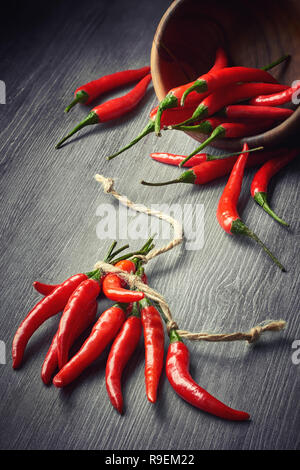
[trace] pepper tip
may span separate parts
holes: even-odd
[[[63,382],[61,378],[57,376],[56,375],[53,379],[53,385],[54,385],[58,388],[64,387],[63,386]]]

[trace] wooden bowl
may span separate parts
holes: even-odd
[[[151,67],[153,82],[158,99],[162,100],[170,89],[193,80],[207,71],[214,63],[216,48],[223,47],[228,55],[230,65],[238,65],[261,68],[285,54],[291,54],[291,59],[270,71],[281,83],[290,84],[295,80],[300,78],[300,0],[226,0],[175,0],[164,14],[158,26],[153,42],[151,54]],[[246,139],[250,147],[263,146],[267,148],[286,144],[290,141],[294,142],[300,126],[300,110],[298,106],[292,116],[267,132],[242,139],[220,139],[211,145],[228,150],[239,150]],[[192,132],[187,134],[201,142],[208,136]]]

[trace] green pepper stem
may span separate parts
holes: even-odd
[[[146,296],[141,300],[140,299],[139,304],[142,310],[143,309],[149,307],[153,304],[152,303]]]
[[[149,253],[154,247],[154,244],[152,244],[153,238],[154,237],[150,237],[140,250],[129,253],[112,261],[111,260],[111,264],[116,264],[116,263],[125,259],[131,258],[137,255],[145,255]],[[138,257],[137,260],[138,261],[139,261]],[[133,260],[134,262],[136,261],[134,260]]]
[[[156,114],[155,123],[155,133],[158,137],[162,134],[160,132],[161,128],[161,117],[164,110],[178,106],[178,100],[176,96],[171,93],[170,93],[165,96],[165,97],[160,103]]]
[[[194,151],[184,159],[180,162],[179,167],[181,167],[192,157],[197,154],[202,150],[208,145],[219,137],[224,135],[225,133],[225,129],[224,129],[221,124],[220,126],[216,127],[208,139],[207,139]]]
[[[129,247],[129,244],[127,244],[121,247],[117,250],[111,254],[112,255],[108,258],[108,262],[111,262],[113,258],[123,251]]]
[[[207,154],[206,161],[222,160],[223,159],[229,158],[235,156],[236,156],[240,155],[245,152],[242,150],[243,151],[235,152],[231,153],[217,156]],[[249,153],[263,150],[264,148],[262,145],[261,147],[257,147],[252,149],[247,150],[247,153]]]
[[[178,126],[177,125],[176,130],[186,131],[199,132],[206,134],[210,134],[213,130],[213,128],[209,120],[203,120],[200,124],[188,126],[189,125],[184,125]],[[173,126],[169,126],[168,128],[173,130]]]
[[[200,94],[206,91],[207,91],[207,85],[205,80],[201,80],[197,79],[183,94],[181,100],[181,106],[184,106],[185,101],[187,96],[193,91],[195,91]]]
[[[206,117],[207,117],[208,112],[208,108],[207,106],[200,103],[199,105],[194,112],[191,117],[184,121],[175,125],[171,126],[172,129],[177,129],[182,126],[188,124],[192,123],[197,120],[203,119]]]
[[[259,238],[258,236],[247,227],[241,219],[236,219],[232,224],[231,228],[231,232],[235,234],[245,235],[257,242],[269,256],[276,265],[284,272],[286,272],[286,270],[282,264],[279,261],[273,254]]]
[[[68,139],[77,132],[81,129],[89,125],[93,125],[94,124],[99,123],[99,118],[95,112],[91,111],[67,136],[60,140],[56,146],[57,149]]]
[[[90,275],[89,278],[94,280],[99,281],[101,275],[101,271],[102,270],[98,269],[93,273],[95,274]]]
[[[275,61],[268,65],[260,69],[266,71],[267,71],[273,68],[283,62],[287,60],[291,57],[290,54],[285,54]]]
[[[171,344],[175,342],[182,342],[182,339],[175,329],[171,329],[169,332],[169,336],[170,342]]]
[[[119,155],[133,146],[142,139],[142,138],[151,133],[154,132],[155,126],[154,121],[150,120],[148,123],[138,136],[134,139],[127,145],[117,152],[105,158],[108,160],[110,160],[114,158]]]
[[[267,200],[267,196],[265,192],[259,192],[254,195],[254,199],[270,216],[275,220],[284,226],[289,227],[289,224],[282,219],[272,210],[268,204]]]
[[[196,177],[195,172],[191,169],[184,172],[176,179],[164,182],[153,183],[144,181],[143,179],[140,183],[147,186],[161,186],[179,183],[187,183],[194,184]]]
[[[65,109],[65,111],[66,113],[70,111],[70,109],[74,107],[77,103],[84,103],[89,99],[89,95],[85,92],[86,91],[80,90],[76,95],[74,99]]]
[[[140,311],[138,302],[134,302],[132,308],[130,315],[130,316],[134,316],[139,318],[140,316]]]
[[[112,253],[114,249],[117,244],[117,241],[116,240],[114,241],[113,242],[109,248],[109,249],[104,260],[106,262],[112,257]]]
[[[84,273],[88,276],[86,277],[93,278],[93,276],[100,270],[98,269],[94,270],[90,272],[88,272]]]
[[[174,184],[182,182],[178,179],[173,179],[175,180],[170,180],[170,181],[154,183],[145,181],[143,179],[140,183],[143,185],[150,186],[162,186]]]

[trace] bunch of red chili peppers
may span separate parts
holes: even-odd
[[[19,368],[22,362],[26,346],[33,334],[46,320],[62,311],[58,327],[42,365],[41,378],[46,385],[52,382],[57,387],[64,387],[72,382],[93,362],[98,358],[107,346],[112,342],[106,364],[106,387],[109,398],[113,406],[119,413],[123,414],[122,372],[138,345],[142,332],[144,337],[145,357],[145,383],[147,399],[154,404],[157,398],[159,384],[164,364],[164,330],[163,323],[164,317],[159,308],[139,290],[129,290],[124,280],[114,273],[103,274],[99,268],[91,272],[76,274],[60,284],[52,285],[34,282],[33,287],[45,297],[36,304],[19,326],[14,337],[12,348],[13,368]],[[249,414],[229,407],[211,395],[194,381],[189,372],[189,350],[183,342],[176,329],[172,328],[168,332],[170,341],[166,361],[166,374],[171,385],[178,395],[194,406],[202,410],[228,420],[240,421],[249,419]],[[105,260],[127,273],[134,273],[139,276],[144,284],[148,283],[141,260],[137,255],[145,255],[154,247],[151,237],[139,251],[116,258],[128,245],[115,251],[116,241],[110,248]],[[97,298],[101,291],[109,299],[116,302],[96,319],[98,303]],[[93,325],[87,338],[76,353],[71,357],[71,348],[75,341],[90,325]]]

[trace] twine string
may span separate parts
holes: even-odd
[[[127,283],[131,289],[136,289],[143,292],[146,297],[159,304],[166,321],[168,334],[171,329],[175,329],[180,336],[189,340],[215,342],[244,341],[251,343],[256,342],[265,331],[278,332],[285,328],[286,324],[285,320],[270,320],[253,327],[246,332],[220,333],[212,333],[202,332],[196,333],[185,330],[180,330],[173,318],[168,304],[161,294],[142,282],[139,276],[124,271],[117,267],[103,261],[99,261],[95,264],[94,269],[100,269],[104,274],[111,273],[115,273]],[[172,249],[183,241],[183,229],[181,224],[170,216],[159,211],[149,209],[145,206],[134,203],[124,196],[118,193],[114,188],[114,180],[98,174],[94,178],[102,184],[105,193],[110,193],[123,204],[130,208],[148,215],[157,217],[170,223],[174,229],[174,238],[166,245],[159,249],[155,250],[147,255],[138,255],[145,264],[155,257]]]
[[[107,178],[102,175],[96,174],[95,177],[96,181],[102,184],[105,193],[110,193],[124,205],[138,212],[144,213],[150,216],[153,216],[165,221],[172,225],[174,230],[174,237],[169,243],[162,247],[158,249],[152,251],[142,258],[145,263],[159,255],[168,251],[172,249],[176,246],[182,243],[183,239],[183,228],[181,223],[180,223],[169,215],[157,210],[147,208],[146,206],[132,202],[127,197],[120,194],[114,189],[114,180],[111,178]]]

